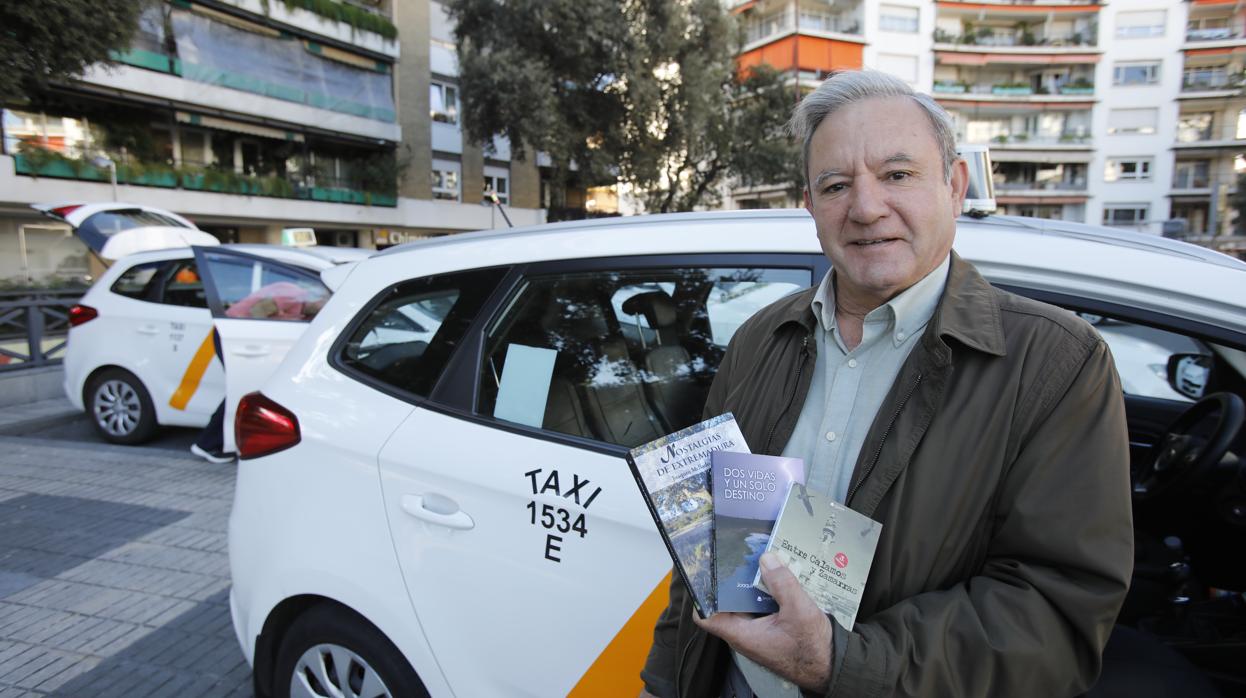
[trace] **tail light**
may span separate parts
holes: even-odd
[[[78,304],[76,304],[69,309],[68,321],[71,327],[76,327],[98,317],[98,312],[94,307]]]
[[[246,395],[240,400],[235,417],[235,439],[240,459],[254,458],[271,454],[291,447],[299,443],[301,438],[297,417],[287,409],[259,392],[253,392]]]
[[[74,211],[82,207],[81,203],[74,205],[68,205],[50,209],[49,212],[60,218],[66,218]]]

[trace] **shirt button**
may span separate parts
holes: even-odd
[[[904,332],[899,332],[896,334],[896,338],[901,341],[903,341],[904,340],[906,336]]]
[[[850,359],[847,363],[850,369],[851,368],[856,368],[858,364],[857,360],[855,359]]]
[[[836,439],[836,435],[834,431],[830,431],[826,433],[826,439],[831,442],[832,442]]]

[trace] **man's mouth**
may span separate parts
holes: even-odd
[[[890,242],[897,240],[896,238],[881,238],[883,239],[863,240],[859,240],[852,243],[855,246],[866,247],[873,246]]]

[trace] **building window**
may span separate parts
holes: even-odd
[[[1236,139],[1241,139],[1246,138],[1246,108],[1240,110],[1237,121],[1235,136]]]
[[[1166,10],[1148,10],[1140,11],[1119,12],[1116,16],[1116,38],[1146,38],[1163,36],[1166,22]]]
[[[1110,109],[1108,119],[1108,133],[1116,135],[1136,134],[1141,135],[1155,134],[1158,117],[1158,108],[1139,108],[1137,109]]]
[[[884,4],[880,7],[880,30],[884,31],[902,33],[919,33],[919,8]]]
[[[432,165],[431,176],[433,198],[438,199],[456,201],[460,200],[460,167],[458,163],[448,161],[434,160]]]
[[[1132,225],[1142,225],[1148,222],[1149,216],[1149,204],[1142,203],[1130,204],[1106,204],[1103,213],[1103,225],[1110,225],[1125,226]]]
[[[1182,161],[1178,160],[1175,165],[1172,189],[1204,189],[1209,187],[1210,160],[1194,160]]]
[[[484,178],[484,185],[483,190],[485,194],[485,199],[488,203],[488,193],[491,191],[496,194],[498,201],[503,204],[509,204],[509,197],[508,176],[501,174],[493,174],[486,172]]]
[[[1114,67],[1114,85],[1122,86],[1135,85],[1145,85],[1158,84],[1161,62],[1157,61],[1148,62],[1124,62],[1116,63]]]
[[[918,76],[918,60],[916,56],[885,54],[879,53],[877,59],[877,69],[881,71],[892,75],[910,83],[916,83]]]
[[[457,86],[433,82],[430,86],[430,116],[433,121],[454,124],[458,122],[458,107]]]
[[[1177,141],[1181,143],[1187,143],[1211,140],[1212,133],[1213,113],[1206,113],[1182,114],[1179,118],[1177,134]]]
[[[1112,158],[1107,160],[1105,176],[1105,181],[1109,182],[1120,181],[1149,181],[1152,177],[1152,158]]]

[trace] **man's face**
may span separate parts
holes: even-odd
[[[814,219],[821,247],[836,271],[836,295],[844,301],[876,307],[911,286],[943,262],[950,251],[968,180],[966,163],[957,160],[950,182],[945,179],[941,156],[930,121],[921,107],[905,96],[865,99],[837,110],[819,125],[811,141],[808,164],[810,185],[805,194],[805,204]]]

